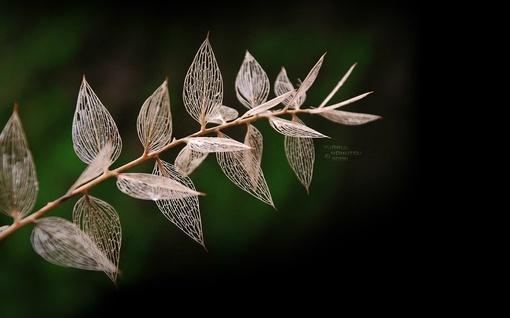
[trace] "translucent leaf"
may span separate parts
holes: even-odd
[[[211,46],[207,37],[199,49],[185,77],[183,92],[183,102],[188,113],[197,121],[202,125],[206,124],[207,118],[211,118],[217,110],[222,104],[223,94],[223,86],[222,77]]]
[[[103,271],[107,273],[113,273],[117,271],[117,268],[89,237],[73,223],[58,217],[47,217],[38,220],[31,234],[31,242],[34,249],[39,255],[49,262],[59,266],[70,267],[87,270]]]
[[[278,132],[286,136],[308,138],[330,138],[300,123],[294,122],[280,118],[276,117],[270,117],[269,120],[271,126]]]
[[[219,152],[216,154],[218,163],[226,176],[238,187],[254,196],[260,200],[274,207],[271,195],[259,163],[260,154],[252,152],[252,150],[243,150],[245,151],[229,152]],[[225,139],[229,139],[231,138],[225,135]],[[261,146],[259,151],[262,151]]]
[[[305,94],[312,85],[314,82],[318,74],[323,62],[325,55],[324,53],[315,65],[314,65],[307,75],[305,79],[304,79],[296,92],[295,97],[294,95],[293,100],[300,100],[301,96],[304,96]],[[301,104],[297,103],[296,104],[296,108],[299,108]]]
[[[336,93],[343,85],[346,81],[350,75],[357,64],[356,63],[352,65],[346,73],[341,79],[330,93],[323,101],[320,105],[319,108],[320,108],[326,105]]]
[[[196,151],[191,149],[187,144],[179,153],[176,158],[174,162],[175,167],[179,173],[185,175],[189,175],[204,161],[208,154],[208,153]]]
[[[228,152],[239,151],[249,149],[249,147],[244,144],[232,139],[225,138],[211,137],[193,137],[186,140],[187,144],[190,149],[195,151],[208,153],[215,152]]]
[[[247,108],[253,108],[265,102],[269,93],[270,85],[267,75],[261,66],[247,50],[243,62],[237,75],[235,84],[236,88],[236,94],[239,101]]]
[[[341,124],[354,126],[355,125],[360,125],[368,123],[383,118],[380,116],[370,114],[349,112],[337,110],[329,110],[329,111],[318,113],[323,117],[333,122]]]
[[[107,142],[103,149],[99,152],[97,156],[86,168],[75,182],[68,191],[68,193],[76,189],[80,186],[94,179],[103,173],[111,164],[110,157],[113,150],[113,145],[109,142]]]
[[[156,203],[158,207],[164,216],[195,241],[205,247],[203,236],[200,212],[198,196],[191,196],[186,198],[171,200],[157,200]],[[179,173],[174,166],[161,160],[157,160],[153,172],[153,174],[170,178],[186,186],[191,189],[195,190],[195,187],[190,178]]]
[[[266,102],[247,111],[241,118],[243,118],[260,114],[272,108],[281,103],[294,93],[294,91],[290,91],[286,93],[285,93]]]
[[[274,91],[277,96],[280,96],[286,93],[295,91],[294,87],[288,77],[286,71],[283,66],[275,81],[274,87]],[[299,108],[304,102],[306,98],[306,92],[302,92],[300,96],[294,99],[295,93],[290,95],[281,102],[285,105],[290,108]]]
[[[99,153],[108,142],[112,144],[113,148],[110,158],[112,164],[119,156],[121,152],[122,144],[121,138],[116,125],[110,114],[89,85],[84,76],[80,89],[73,121],[72,132],[73,147],[78,157],[84,162],[89,164],[97,157]]]
[[[117,186],[119,190],[128,195],[135,198],[145,200],[152,200],[154,201],[164,199],[179,199],[195,195],[204,195],[176,181],[166,177],[143,173],[122,173],[117,178]]]
[[[325,112],[339,108],[347,105],[357,101],[369,95],[374,92],[369,92],[362,94],[349,99],[339,103],[324,107],[318,108],[313,108],[309,109],[309,112],[315,114]]]
[[[38,191],[38,184],[35,166],[23,129],[16,107],[13,113],[0,135],[0,209],[3,213],[16,219],[21,218],[29,214],[35,203]]]
[[[308,194],[312,178],[315,156],[314,143],[312,138],[305,138],[285,136],[284,143],[285,152],[288,162],[298,179],[305,188]],[[296,116],[293,121],[303,124]]]
[[[262,158],[263,146],[263,137],[261,133],[254,125],[248,124],[246,133],[244,143],[252,149],[247,151],[243,151],[243,164],[246,170],[250,177],[253,186],[255,187],[259,177],[259,171],[261,163]]]
[[[220,124],[236,119],[239,115],[237,110],[233,108],[226,106],[223,105],[218,108],[218,110],[213,113],[209,119],[208,117],[208,122],[213,123]]]
[[[96,245],[110,261],[115,266],[116,270],[112,272],[105,272],[114,283],[117,277],[120,252],[122,236],[121,225],[119,217],[116,211],[111,205],[104,201],[88,195],[85,195],[76,202],[73,211],[73,222],[83,231],[89,236]]]
[[[156,89],[156,90],[143,104],[137,119],[137,130],[139,138],[146,152],[151,152],[159,150],[171,142],[172,134],[172,120],[170,106],[170,101],[166,79],[161,86]]]

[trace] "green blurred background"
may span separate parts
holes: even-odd
[[[112,180],[97,187],[92,194],[111,203],[120,215],[123,227],[123,241],[120,264],[122,271],[117,291],[104,274],[57,267],[46,262],[33,252],[29,240],[31,226],[26,227],[0,243],[0,317],[85,316],[119,307],[131,299],[196,292],[204,298],[214,297],[214,291],[221,288],[244,291],[260,288],[273,290],[302,289],[306,294],[319,280],[341,288],[339,282],[393,270],[407,263],[401,251],[404,230],[412,232],[414,224],[407,222],[414,196],[417,155],[415,66],[417,45],[417,18],[410,9],[395,5],[315,2],[311,3],[275,4],[261,2],[246,8],[214,4],[155,4],[138,7],[89,5],[85,6],[14,8],[0,11],[0,123],[4,126],[16,100],[36,164],[40,186],[36,209],[64,193],[85,166],[72,151],[71,124],[82,74],[86,74],[89,82],[116,121],[123,139],[123,152],[116,165],[129,161],[142,153],[135,126],[139,108],[144,101],[168,75],[175,136],[182,136],[197,130],[198,126],[184,110],[181,96],[185,73],[208,30],[224,81],[224,103],[243,110],[235,97],[234,80],[247,48],[261,64],[273,82],[283,64],[293,81],[303,78],[322,53],[328,52],[318,79],[309,91],[306,104],[316,105],[325,97],[351,64],[358,61],[358,67],[333,101],[339,101],[372,89],[375,94],[351,106],[347,110],[383,115],[386,119],[360,127],[339,126],[322,118],[302,118],[306,123],[333,139],[316,140],[316,163],[310,195],[305,192],[288,165],[283,150],[283,137],[272,130],[265,121],[255,124],[264,134],[263,169],[278,211],[272,209],[234,186],[222,173],[212,155],[192,176],[196,188],[208,194],[200,200],[207,253],[162,216],[153,202],[135,200],[120,193]],[[342,146],[362,153],[347,160],[325,159],[331,146]],[[51,213],[69,219],[75,199]],[[164,159],[173,162],[177,150],[163,155]],[[0,214],[0,226],[11,221]],[[136,170],[149,172],[152,166],[146,165]]]

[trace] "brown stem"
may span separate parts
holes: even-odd
[[[50,202],[35,212],[21,219],[17,220],[0,233],[0,241],[4,239],[22,227],[30,223],[36,223],[38,219],[45,215],[48,211],[52,210],[76,195],[89,192],[90,189],[110,178],[118,176],[121,173],[151,159],[159,157],[160,154],[185,142],[186,138],[202,136],[228,128],[241,125],[247,124],[262,118],[268,117],[268,115],[256,115],[248,117],[234,120],[223,124],[208,128],[201,124],[201,130],[186,137],[175,139],[170,143],[159,150],[148,153],[144,152],[142,156],[115,169],[105,172],[100,176],[84,184],[70,192]],[[277,116],[300,113],[310,113],[307,109],[293,109],[284,108],[284,109],[271,113],[271,116]]]

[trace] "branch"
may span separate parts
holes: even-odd
[[[241,118],[223,124],[208,128],[203,127],[198,131],[186,137],[175,139],[170,143],[159,150],[148,153],[143,152],[142,156],[115,169],[107,171],[100,176],[86,183],[74,190],[50,202],[35,212],[21,219],[16,220],[8,227],[0,233],[0,241],[4,239],[27,224],[34,223],[48,212],[56,208],[68,200],[76,195],[89,192],[92,188],[108,179],[139,165],[149,160],[157,158],[162,153],[184,143],[187,138],[202,136],[228,128],[247,124],[262,118],[266,118],[270,116],[263,113],[249,117]],[[309,109],[289,109],[286,107],[281,110],[269,113],[272,116],[291,115],[301,113],[310,113]]]

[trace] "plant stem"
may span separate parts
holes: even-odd
[[[187,138],[202,136],[228,128],[248,124],[262,118],[266,118],[272,116],[293,115],[299,113],[309,113],[308,109],[288,109],[286,106],[284,109],[268,114],[259,114],[244,118],[239,118],[230,122],[208,128],[201,127],[201,130],[180,139],[175,139],[170,143],[159,150],[148,153],[144,152],[142,156],[115,169],[107,171],[98,177],[84,184],[70,192],[50,202],[35,212],[21,219],[16,220],[7,228],[0,233],[0,241],[4,239],[27,224],[34,223],[48,212],[56,208],[71,198],[79,194],[88,192],[92,188],[106,180],[139,165],[144,162],[159,157],[160,154],[185,142]]]

